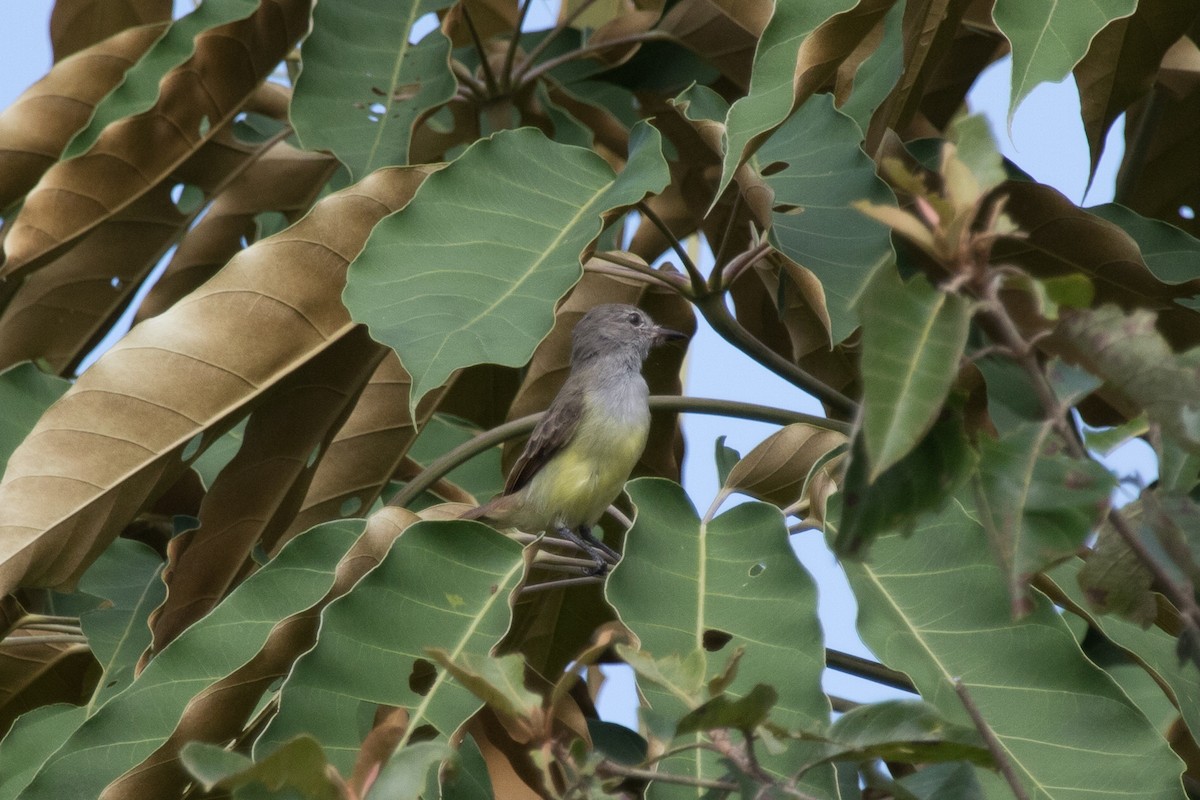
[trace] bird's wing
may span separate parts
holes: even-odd
[[[517,491],[530,482],[534,476],[550,459],[567,445],[574,436],[583,412],[583,394],[581,385],[569,379],[552,403],[547,413],[534,429],[523,452],[514,465],[507,479],[504,494],[510,494]]]

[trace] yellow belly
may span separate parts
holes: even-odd
[[[526,519],[522,520],[527,530],[552,529],[559,526],[575,528],[596,523],[610,504],[617,498],[644,448],[649,425],[648,414],[645,421],[617,422],[597,414],[585,413],[577,433],[570,444],[547,463],[526,487]]]

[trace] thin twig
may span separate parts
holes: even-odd
[[[714,255],[714,269],[710,277],[711,282],[722,264],[722,260],[731,239],[732,232],[742,200],[741,192],[735,189],[734,197],[730,214]],[[719,287],[713,286],[710,282],[710,290],[717,291]]]
[[[739,788],[738,784],[732,782],[699,778],[631,767],[606,759],[597,766],[597,772],[613,776],[695,787],[717,789],[727,791],[735,791]]]
[[[503,64],[501,76],[505,89],[510,90],[513,84],[513,65],[524,23],[533,0],[526,0],[520,10],[518,19],[514,27],[513,34],[508,46]]]
[[[530,433],[546,412],[539,412],[503,424],[476,436],[433,461],[389,500],[388,505],[404,507],[456,467],[490,448]],[[742,418],[782,425],[804,423],[845,433],[849,432],[850,426],[840,421],[773,407],[737,401],[669,395],[655,395],[648,400],[651,411],[695,413]]]
[[[82,635],[82,631],[79,624],[69,625],[49,623],[34,622],[32,623],[18,623],[17,627],[23,630],[40,630],[58,633],[64,633],[76,635]]]
[[[668,241],[671,248],[679,258],[690,279],[693,293],[697,297],[703,296],[707,291],[707,282],[678,239],[663,220],[644,201],[638,203],[636,207],[663,235]]]
[[[518,70],[518,74],[513,79],[514,84],[520,81],[528,70],[533,66],[537,59],[563,31],[569,28],[596,0],[583,0],[570,15],[559,23],[538,43],[524,60]]]
[[[833,649],[827,648],[825,652],[826,666],[831,669],[916,694],[917,690],[911,680],[903,673],[876,662]]]
[[[1029,797],[1019,780],[1007,753],[974,702],[967,689],[960,678],[955,678],[954,688],[965,709],[983,738],[999,769],[1017,800],[1029,800]]]
[[[732,259],[726,267],[719,272],[719,280],[715,281],[718,291],[732,285],[742,273],[768,256],[774,251],[769,242],[763,241]],[[710,280],[710,284],[715,282]]]
[[[652,41],[675,40],[674,36],[664,31],[651,30],[637,34],[609,39],[597,45],[588,45],[556,57],[549,59],[536,67],[524,71],[517,79],[522,86],[533,82],[542,75],[565,63],[575,60],[588,57],[620,45]]]
[[[467,2],[461,5],[464,19],[479,57],[489,96],[494,97],[500,93],[496,79],[489,62],[485,48],[471,17]]]
[[[727,341],[740,349],[758,363],[837,411],[851,417],[857,412],[858,405],[852,400],[772,350],[751,334],[734,318],[725,305],[725,297],[721,294],[706,297],[695,303],[712,328]]]
[[[682,286],[678,283],[673,282],[671,278],[679,273],[668,273],[653,269],[629,259],[618,260],[619,256],[597,253],[593,258],[609,262],[614,266],[590,263],[585,266],[585,271],[634,279],[647,283],[653,282],[663,286],[678,294],[684,294]]]
[[[583,576],[581,577],[567,578],[529,585],[524,586],[519,592],[519,596],[525,596],[533,593],[579,585],[586,585],[603,583],[603,578],[599,576]]]

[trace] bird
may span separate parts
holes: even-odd
[[[602,576],[620,555],[592,535],[591,529],[619,495],[644,449],[650,424],[647,385],[640,370],[652,347],[687,338],[685,334],[657,325],[645,311],[628,304],[601,304],[590,309],[573,328],[569,376],[535,429],[507,478],[502,494],[462,515],[464,519],[475,519],[501,527],[513,527],[529,533],[554,532],[585,551],[595,564],[588,574]]]

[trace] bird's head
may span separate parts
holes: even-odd
[[[635,306],[623,304],[603,304],[590,309],[576,325],[573,332],[573,345],[572,360],[577,363],[601,355],[635,355],[640,362],[645,359],[651,348],[669,341],[687,338],[683,333],[657,325],[648,314]]]

